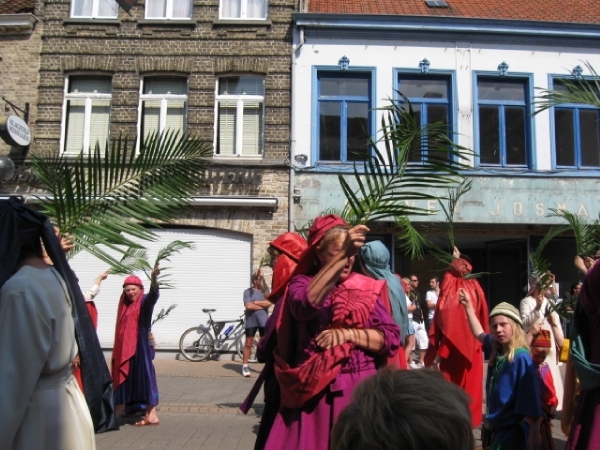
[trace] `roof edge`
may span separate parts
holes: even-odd
[[[465,34],[475,34],[518,35],[544,37],[600,38],[600,24],[587,23],[538,21],[507,19],[491,19],[438,16],[377,15],[335,14],[311,13],[293,13],[292,18],[293,23],[299,27],[336,30],[345,29],[357,31],[375,30],[379,31],[426,32],[436,34],[446,34],[450,33]]]

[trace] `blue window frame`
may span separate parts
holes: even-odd
[[[557,168],[600,168],[600,110],[590,105],[572,103],[554,107],[554,134],[555,162]],[[553,89],[557,91],[569,91],[568,85],[556,78],[553,83]]]
[[[369,150],[370,137],[372,133],[371,112],[372,107],[371,72],[344,72],[336,71],[317,71],[317,138],[318,160],[345,163],[365,160]]]
[[[411,74],[399,73],[398,78],[398,91],[411,102],[418,126],[422,126],[437,123],[445,124],[450,131],[453,123],[452,112],[452,98],[451,79],[450,75]],[[427,137],[423,136],[421,144],[421,152],[415,151],[409,157],[409,162],[421,162],[428,157],[435,156],[446,159],[448,158],[448,153],[442,152],[436,152],[427,148]]]
[[[483,166],[506,166],[523,167],[529,165],[528,157],[530,145],[531,132],[529,90],[529,78],[504,77],[477,76],[477,124],[479,163]]]

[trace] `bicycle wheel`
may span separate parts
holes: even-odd
[[[180,350],[183,356],[190,361],[197,362],[206,360],[210,355],[214,347],[214,340],[209,331],[203,328],[195,327],[187,330],[181,336],[179,344]]]
[[[236,342],[236,351],[241,360],[243,358],[243,350],[245,345],[245,341],[246,337],[244,331],[237,336]],[[256,353],[258,342],[260,339],[260,337],[255,337],[253,343],[251,351],[248,362],[252,363],[257,362]]]

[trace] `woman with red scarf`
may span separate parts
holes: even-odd
[[[123,287],[123,292],[119,302],[112,362],[112,369],[115,410],[115,415],[119,417],[127,403],[142,403],[146,405],[146,414],[143,419],[135,423],[135,426],[158,425],[159,421],[156,413],[159,397],[155,370],[152,361],[154,357],[154,349],[148,337],[151,327],[153,309],[159,297],[157,278],[159,271],[158,267],[154,267],[151,274],[151,284],[149,293],[144,295],[144,286],[139,277],[131,275],[126,278]]]
[[[305,449],[328,450],[331,430],[338,415],[349,402],[354,388],[360,381],[376,372],[398,350],[401,332],[385,308],[382,297],[387,291],[384,281],[376,280],[351,272],[357,253],[364,244],[367,227],[362,225],[350,229],[342,219],[333,215],[316,218],[309,231],[308,247],[301,257],[283,302],[277,326],[278,347],[275,351],[275,372],[281,391],[281,406],[266,444],[265,449]]]

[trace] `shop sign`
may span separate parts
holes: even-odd
[[[0,118],[0,137],[8,144],[14,146],[20,146],[25,147],[30,145],[31,141],[31,132],[26,122],[16,115],[11,115]]]

